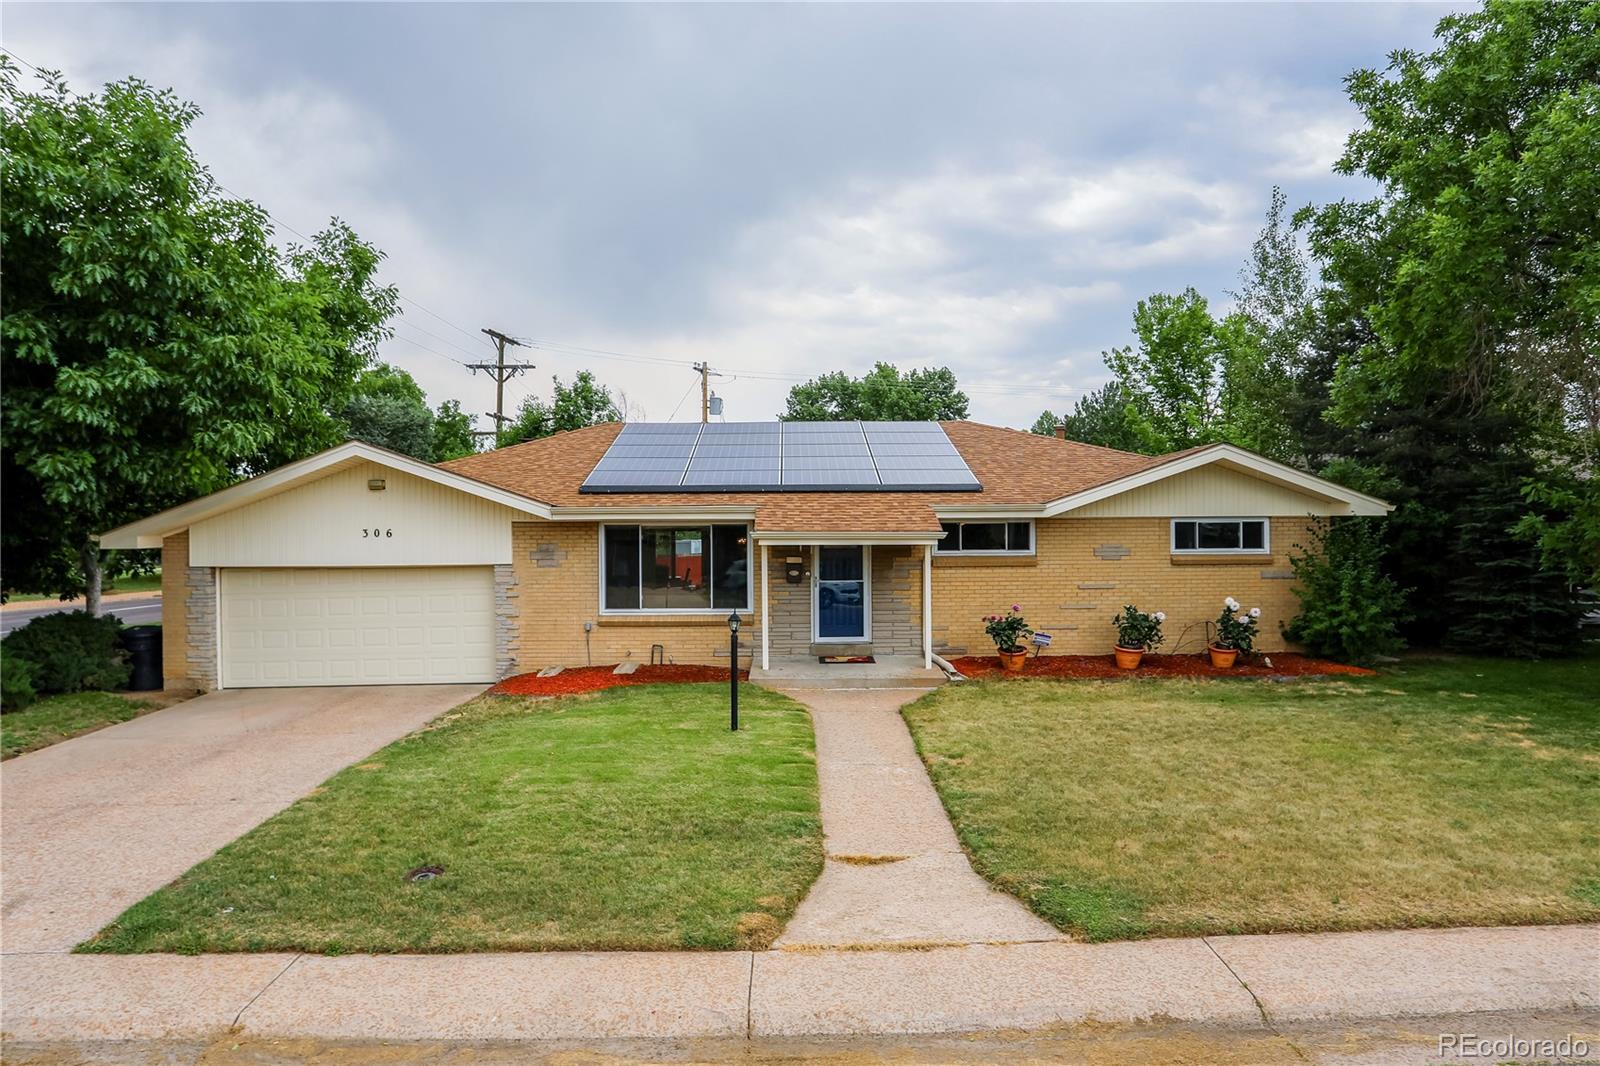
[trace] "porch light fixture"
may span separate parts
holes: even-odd
[[[386,488],[386,480],[382,478],[372,478],[367,481],[367,488],[371,491],[384,491]]]
[[[738,666],[739,646],[738,635],[741,621],[736,610],[729,615],[727,620],[730,633],[730,729],[735,732],[739,730],[738,715]]]

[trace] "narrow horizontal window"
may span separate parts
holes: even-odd
[[[1268,550],[1268,524],[1266,519],[1204,518],[1200,519],[1174,519],[1172,523],[1171,550],[1175,553],[1237,553],[1264,552]]]
[[[938,552],[948,554],[986,554],[1033,553],[1033,523],[1029,521],[1015,522],[941,522],[945,535],[936,548]]]

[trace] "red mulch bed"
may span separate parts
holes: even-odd
[[[539,677],[534,673],[516,675],[501,681],[488,691],[495,695],[554,696],[591,692],[616,687],[663,683],[678,683],[729,682],[728,668],[699,665],[641,665],[631,674],[614,674],[614,665],[568,668],[553,676]],[[748,679],[748,671],[741,671],[741,680]]]
[[[1330,675],[1373,676],[1375,671],[1294,653],[1270,653],[1240,660],[1230,669],[1213,668],[1206,655],[1145,655],[1138,670],[1128,671],[1117,669],[1113,655],[1049,655],[1030,659],[1019,675],[1004,675],[997,656],[970,656],[951,660],[953,666],[966,677],[991,678],[1000,676],[1099,679],[1123,679],[1133,677],[1292,677]]]

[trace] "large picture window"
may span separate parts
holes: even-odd
[[[606,612],[626,611],[665,612],[682,611],[749,610],[749,539],[746,525],[681,525],[665,526],[607,525],[602,527],[601,570],[602,606]]]
[[[1033,523],[1029,521],[1011,522],[947,522],[941,523],[946,535],[936,546],[936,552],[948,554],[1030,554],[1034,551],[1033,536]]]
[[[1172,553],[1265,553],[1269,546],[1268,523],[1267,519],[1201,518],[1197,519],[1174,519],[1172,523]]]

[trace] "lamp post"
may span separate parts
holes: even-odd
[[[731,731],[739,731],[738,713],[738,664],[739,646],[738,633],[740,625],[740,620],[736,611],[729,615],[728,620],[730,635],[730,697]]]

